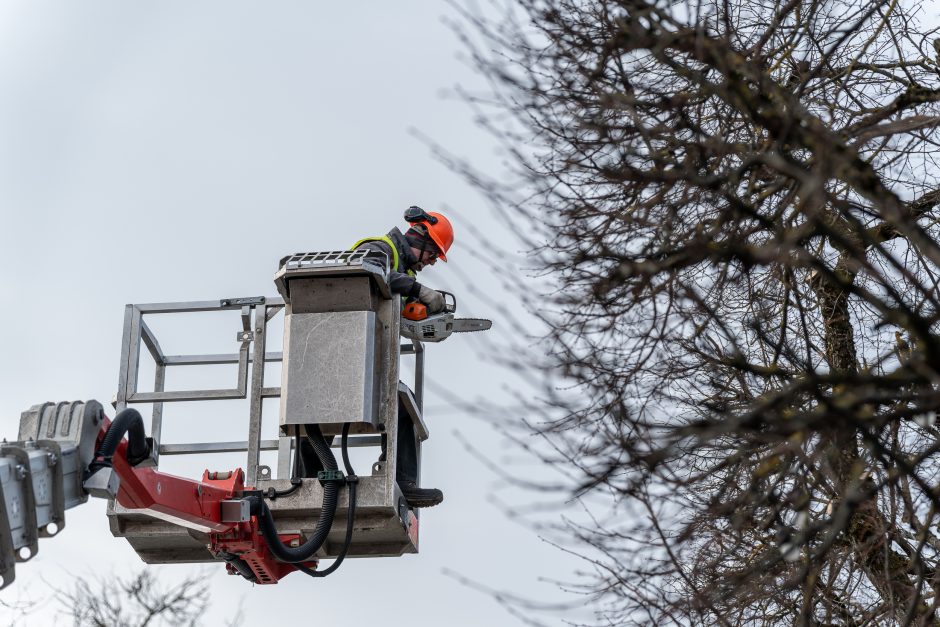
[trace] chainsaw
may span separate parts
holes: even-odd
[[[441,291],[445,304],[443,311],[429,315],[426,305],[416,300],[407,302],[402,312],[401,329],[401,335],[406,338],[427,342],[440,342],[456,332],[467,332],[482,331],[490,329],[492,325],[492,321],[485,319],[461,318],[455,318],[456,306],[456,297],[449,292]]]

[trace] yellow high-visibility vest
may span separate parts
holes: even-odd
[[[355,250],[361,245],[368,242],[375,241],[383,242],[389,246],[392,252],[392,261],[391,270],[399,273],[399,262],[400,262],[398,250],[391,238],[386,235],[384,236],[370,237],[364,238],[354,243],[350,250]],[[407,269],[406,274],[413,277],[416,276],[415,272]]]

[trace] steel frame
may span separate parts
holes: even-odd
[[[118,389],[113,404],[117,412],[132,404],[152,403],[150,434],[154,441],[154,463],[159,465],[159,455],[177,455],[246,452],[246,481],[250,484],[273,479],[270,467],[260,465],[260,452],[278,450],[277,477],[288,477],[293,438],[261,439],[263,399],[280,397],[281,386],[264,387],[265,363],[282,362],[282,352],[266,352],[268,321],[284,310],[285,304],[281,297],[249,297],[201,301],[137,304],[126,304],[119,374]],[[249,398],[249,428],[246,440],[236,441],[175,443],[165,444],[161,441],[164,403],[170,402],[242,399]],[[219,311],[240,311],[241,327],[235,338],[241,344],[237,353],[215,354],[166,355],[144,316]],[[238,364],[235,387],[219,389],[165,390],[166,369],[174,366],[219,365]],[[421,342],[407,339],[400,347],[400,353],[415,355],[414,399],[420,416],[423,412],[425,354]],[[138,391],[141,349],[142,343],[155,363],[154,392]],[[381,435],[362,435],[350,437],[350,446],[381,446]],[[427,428],[419,418],[418,430],[421,440],[427,439]]]
[[[281,298],[256,297],[191,302],[132,304],[126,305],[118,387],[114,403],[117,412],[134,403],[152,403],[151,430],[158,461],[160,454],[177,454],[248,451],[247,472],[251,479],[257,477],[261,450],[278,450],[281,442],[274,440],[260,442],[262,399],[280,396],[280,387],[263,388],[264,363],[281,361],[281,353],[265,353],[267,322],[285,307]],[[223,448],[214,443],[194,443],[165,446],[161,444],[164,402],[240,399],[248,398],[250,392],[249,433],[246,441],[225,443]],[[240,311],[242,327],[235,338],[242,343],[237,354],[166,355],[144,317],[148,315],[220,311]],[[238,364],[236,384],[234,388],[173,391],[165,390],[166,368],[174,366],[212,365]],[[141,344],[145,346],[155,363],[154,392],[138,392],[138,381]],[[254,342],[250,386],[248,376],[249,346]]]

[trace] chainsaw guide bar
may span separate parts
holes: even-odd
[[[453,313],[445,312],[417,321],[401,318],[401,335],[406,338],[418,340],[424,342],[440,342],[454,333],[475,332],[489,330],[492,326],[492,321],[486,319],[464,318],[455,318]]]

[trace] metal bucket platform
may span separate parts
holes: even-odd
[[[155,465],[166,455],[194,455],[211,468],[212,453],[245,452],[246,487],[284,491],[290,488],[294,434],[305,424],[319,424],[326,435],[338,434],[343,423],[351,423],[350,446],[374,448],[375,461],[370,468],[357,468],[360,480],[350,557],[398,556],[418,552],[418,515],[405,502],[395,481],[399,410],[413,420],[419,444],[429,436],[422,415],[424,352],[420,343],[400,340],[400,298],[387,288],[388,262],[359,252],[340,252],[295,254],[282,260],[275,281],[283,298],[260,297],[228,298],[210,301],[126,305],[119,384],[114,406],[119,411],[132,404],[152,404],[150,432],[156,446]],[[158,564],[216,561],[207,549],[208,536],[124,507],[111,500],[107,512],[113,536],[126,538],[144,562]],[[209,442],[164,442],[162,436],[165,404],[180,401],[207,401],[225,399],[248,399],[249,410],[247,439]],[[147,321],[150,317],[223,311],[237,311],[241,322],[232,331],[237,353],[166,355]],[[296,492],[268,501],[278,533],[310,535],[316,525],[323,491],[317,479],[304,478]],[[237,364],[236,382],[230,388],[166,390],[168,367],[222,365]],[[335,558],[343,546],[349,493],[342,488],[333,526],[317,558]],[[280,398],[279,437],[262,440],[262,405],[265,398]],[[268,322],[277,315],[284,315],[284,352],[265,352]],[[151,393],[137,390],[141,354],[148,355],[154,362],[154,384]],[[399,361],[402,355],[415,356],[415,381],[410,388],[399,381]],[[264,387],[265,364],[281,362],[281,387]],[[343,373],[345,385],[317,385],[331,373],[330,363]],[[276,469],[260,464],[260,452],[277,450]],[[355,318],[363,324],[343,324],[343,320]],[[317,335],[317,329],[328,329],[328,336]],[[383,440],[389,454],[381,456]],[[349,356],[348,347],[356,347],[357,353]],[[338,437],[333,450],[339,458]]]

